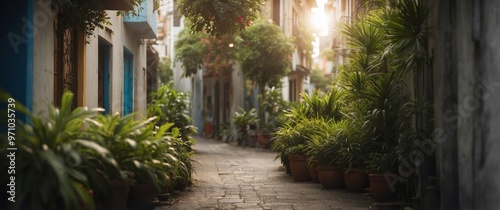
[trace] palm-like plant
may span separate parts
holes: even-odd
[[[140,120],[134,120],[134,115],[132,114],[122,117],[117,114],[113,115],[98,115],[95,120],[91,120],[90,126],[97,141],[109,150],[120,167],[119,173],[108,173],[111,179],[125,179],[133,183],[146,183],[153,184],[158,190],[169,181],[169,173],[173,172],[177,161],[175,154],[176,151],[169,146],[168,138],[175,138],[166,134],[167,130],[171,129],[173,123],[164,124],[155,133],[155,118],[150,118],[144,121]],[[174,129],[176,134],[175,139],[179,133],[178,129]]]
[[[247,138],[248,134],[247,127],[252,124],[256,124],[259,120],[257,115],[257,111],[253,108],[247,111],[240,107],[239,106],[239,111],[235,112],[233,119],[235,125],[238,130],[238,142],[239,144],[243,143],[241,141]]]
[[[345,140],[345,132],[349,130],[345,129],[347,121],[321,121],[315,128],[316,132],[309,136],[309,140],[306,145],[306,153],[309,158],[308,160],[310,161],[317,160],[321,166],[332,166],[334,165],[339,166],[340,161],[342,157],[340,151],[341,142]]]
[[[104,165],[116,169],[116,164],[107,149],[87,138],[84,129],[85,124],[99,110],[89,110],[82,107],[73,110],[71,109],[73,93],[65,93],[62,98],[62,102],[59,109],[50,104],[47,118],[42,118],[32,114],[20,104],[15,104],[19,110],[29,117],[30,123],[19,123],[16,132],[16,145],[18,149],[16,153],[16,202],[13,209],[79,209],[84,202],[93,209],[94,203],[88,191],[92,189],[96,190],[102,183],[101,170],[87,170],[92,167],[100,168]],[[6,143],[2,143],[1,153],[5,156],[8,152]],[[8,177],[3,175],[1,179],[7,184]],[[6,167],[7,162],[3,161],[1,167]]]
[[[379,169],[390,170],[396,166],[397,161],[390,161],[386,158],[397,157],[396,148],[402,143],[401,136],[409,130],[415,129],[409,125],[408,115],[404,111],[408,105],[409,97],[405,95],[403,78],[410,69],[416,70],[423,67],[425,57],[428,29],[425,24],[428,14],[426,7],[419,1],[395,0],[397,1],[381,1],[378,7],[350,25],[343,28],[344,33],[348,38],[349,46],[352,50],[346,65],[340,67],[341,71],[340,85],[349,92],[348,98],[351,104],[362,105],[358,112],[351,112],[347,114],[349,120],[364,122],[360,124],[366,132],[364,138],[369,139],[367,146],[373,151],[371,165]],[[380,167],[384,165],[388,167]]]

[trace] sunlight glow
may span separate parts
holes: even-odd
[[[326,0],[316,0],[317,2],[318,8],[314,8],[311,10],[312,14],[311,20],[310,20],[315,29],[319,34],[317,35],[322,36],[327,36],[328,34],[328,29],[329,21],[324,12],[324,4],[328,1]]]

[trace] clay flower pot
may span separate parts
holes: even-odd
[[[320,182],[325,189],[336,189],[345,187],[344,180],[344,171],[342,168],[333,166],[320,166],[317,168],[318,172],[318,177]]]
[[[365,192],[365,188],[367,187],[368,181],[368,174],[362,169],[350,169],[345,171],[344,178],[345,183],[348,190],[352,192]]]
[[[135,204],[144,203],[148,203],[155,202],[156,200],[156,194],[157,194],[156,190],[154,186],[150,184],[137,184],[131,188],[129,198],[131,202],[131,203]]]
[[[308,157],[302,156],[289,155],[288,157],[289,161],[290,168],[291,170],[292,176],[296,182],[300,182],[309,181],[311,180],[311,175],[310,177],[309,169],[306,162],[307,158]]]
[[[383,174],[369,174],[370,186],[371,195],[375,202],[385,202],[391,200],[394,196],[394,191],[392,191],[386,178]]]
[[[318,183],[319,183],[318,170],[317,171],[318,165],[318,161],[312,161],[309,167],[309,172],[313,182]]]
[[[127,183],[123,180],[110,180],[109,184],[110,186],[109,193],[106,197],[104,205],[105,205],[105,209],[126,209],[127,199],[129,192],[129,187]]]
[[[267,133],[259,133],[258,136],[258,143],[261,148],[269,148],[269,145],[271,141],[271,135]]]

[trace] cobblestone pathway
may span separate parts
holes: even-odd
[[[302,209],[306,210],[337,209],[368,209],[373,201],[361,193],[350,193],[345,190],[323,190],[320,184],[311,182],[294,182],[291,176],[285,174],[279,160],[274,161],[275,153],[268,150],[249,148],[242,148],[214,140],[196,137],[198,142],[195,146],[196,155],[195,160],[199,163],[195,165],[196,174],[194,174],[195,184],[190,191],[184,192],[175,200],[172,206],[158,208],[155,210],[162,210],[227,209]]]

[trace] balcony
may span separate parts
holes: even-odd
[[[126,26],[134,30],[137,34],[140,39],[153,39],[157,38],[157,14],[154,10],[154,0],[144,0],[141,4],[142,8],[137,16],[128,15],[124,17],[124,22]]]

